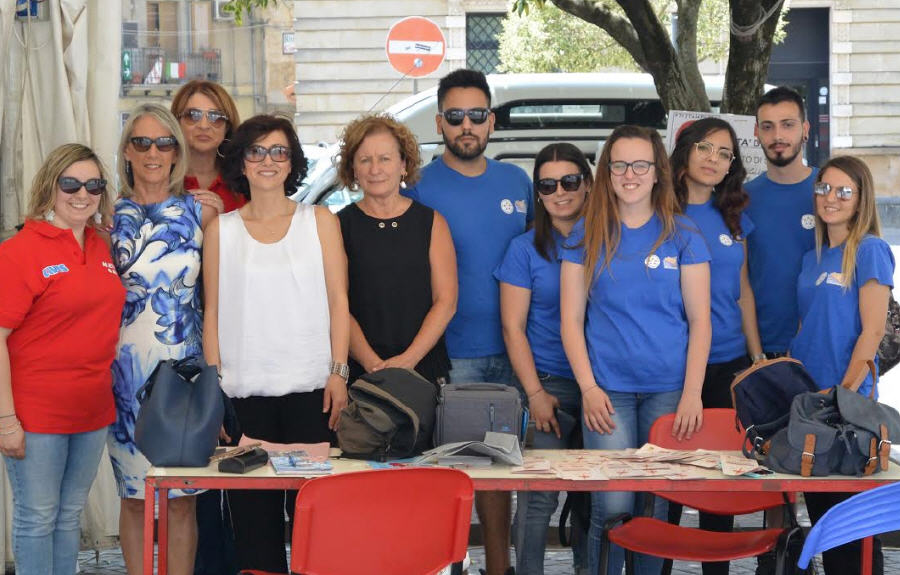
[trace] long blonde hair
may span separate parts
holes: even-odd
[[[58,180],[67,169],[74,164],[83,161],[91,161],[95,163],[102,179],[108,179],[102,162],[95,152],[88,147],[77,143],[69,143],[61,146],[51,151],[33,179],[29,200],[28,212],[25,216],[30,219],[42,219],[53,208],[58,187]],[[112,201],[109,196],[109,189],[101,194],[98,210],[101,215],[108,218],[112,212]],[[88,225],[95,226],[94,218],[89,218]]]
[[[605,143],[598,161],[592,192],[589,196],[584,211],[585,286],[588,290],[595,277],[610,265],[617,252],[621,237],[621,220],[609,170],[612,146],[621,139],[639,139],[649,142],[653,148],[655,173],[657,180],[652,189],[651,198],[654,212],[662,223],[662,230],[648,254],[653,253],[675,230],[675,215],[678,210],[673,187],[669,162],[659,133],[655,130],[633,125],[622,125],[615,129]],[[601,247],[603,251],[603,261],[598,268]]]
[[[188,151],[183,134],[178,121],[170,111],[161,105],[154,103],[145,103],[140,105],[131,113],[123,129],[118,149],[117,172],[119,179],[121,197],[131,197],[133,193],[134,180],[129,164],[125,156],[125,151],[133,134],[134,126],[138,119],[145,116],[149,116],[155,119],[174,136],[178,144],[176,149],[175,162],[170,173],[168,190],[172,195],[181,196],[185,194],[183,180],[187,170]]]
[[[853,284],[858,246],[866,235],[880,236],[880,225],[875,198],[873,177],[866,163],[854,156],[844,155],[832,157],[821,167],[816,177],[816,183],[820,183],[825,172],[830,168],[838,170],[850,178],[856,186],[859,199],[857,210],[848,223],[849,233],[844,245],[841,270],[843,281],[843,287],[845,291]],[[827,227],[816,209],[815,216],[817,261],[821,260],[821,252],[824,245],[832,247],[828,242]]]

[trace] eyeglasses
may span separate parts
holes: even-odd
[[[723,148],[716,150],[715,145],[707,141],[703,140],[693,144],[701,158],[707,160],[713,157],[714,152],[719,160],[730,163],[734,160],[735,156],[730,150]]]
[[[244,149],[244,159],[250,162],[257,163],[262,162],[267,154],[275,162],[285,162],[289,160],[291,156],[291,152],[290,148],[280,145],[275,145],[270,148],[266,148],[260,145],[251,145]]]
[[[545,178],[539,179],[536,183],[536,188],[539,193],[543,195],[549,195],[557,192],[557,184],[561,185],[563,190],[567,192],[576,192],[580,187],[584,176],[580,173],[565,175],[558,179],[550,178]]]
[[[61,176],[58,180],[58,184],[61,191],[68,194],[76,194],[83,186],[90,195],[99,195],[104,193],[107,184],[107,180],[100,178],[92,178],[83,182],[73,177]]]
[[[223,112],[216,110],[208,110],[204,111],[196,108],[188,108],[181,114],[181,118],[187,120],[192,124],[196,124],[200,122],[205,114],[210,126],[219,127],[224,123],[228,121],[228,116]]]
[[[177,139],[173,136],[166,136],[164,137],[159,137],[155,139],[147,137],[131,137],[130,141],[135,150],[139,152],[146,152],[150,150],[151,145],[155,144],[159,152],[168,152],[174,150],[178,145]]]
[[[472,123],[478,125],[483,124],[488,118],[491,112],[488,108],[481,108],[471,108],[467,109],[453,108],[440,112],[444,119],[452,126],[458,126],[462,124],[467,115]]]
[[[813,189],[815,194],[821,196],[827,196],[830,191],[834,190],[836,197],[842,200],[850,200],[852,197],[854,192],[852,188],[848,186],[844,186],[834,187],[827,183],[823,182],[820,182],[815,184]]]
[[[624,176],[630,166],[631,167],[633,174],[637,176],[644,175],[648,173],[651,167],[656,164],[653,162],[642,160],[638,160],[633,162],[616,161],[608,163],[608,167],[611,174],[618,176]]]

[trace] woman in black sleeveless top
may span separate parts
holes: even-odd
[[[339,175],[344,184],[365,193],[359,203],[348,206],[338,214],[348,260],[351,321],[350,368],[351,381],[363,373],[387,367],[403,367],[415,370],[425,378],[436,383],[446,377],[450,364],[443,338],[444,331],[455,311],[458,290],[455,254],[448,226],[440,214],[400,194],[401,189],[414,183],[418,177],[419,155],[416,139],[406,127],[388,116],[370,115],[356,120],[347,126],[342,136]]]

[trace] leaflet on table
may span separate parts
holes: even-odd
[[[457,455],[482,455],[491,457],[493,461],[517,466],[523,464],[523,458],[517,435],[495,432],[486,432],[483,441],[470,441],[445,444],[425,452],[417,459],[415,463],[425,463],[434,461],[446,456]]]
[[[327,458],[315,457],[311,456],[305,451],[300,450],[298,451],[276,452],[270,452],[270,462],[274,470],[277,475],[292,474],[312,475],[329,474],[333,472],[333,467],[331,463]]]

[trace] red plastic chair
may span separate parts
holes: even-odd
[[[799,528],[795,525],[785,529],[764,529],[753,531],[723,533],[679,526],[651,517],[633,517],[624,515],[608,521],[603,534],[600,573],[606,574],[610,541],[626,550],[626,573],[633,574],[633,553],[641,553],[674,560],[707,562],[728,561],[754,556],[773,550],[777,552],[776,574],[783,573],[785,560],[784,552],[790,539],[801,536]],[[649,431],[649,442],[662,447],[679,449],[740,450],[745,435],[737,426],[735,409],[703,409],[703,428],[688,440],[677,441],[671,434],[675,414],[659,417]],[[723,515],[740,515],[779,507],[787,503],[784,494],[777,492],[666,492],[653,495],[708,513]]]
[[[300,488],[296,500],[290,566],[291,572],[306,575],[358,575],[362,573],[374,575],[433,575],[452,563],[462,562],[467,551],[474,485],[468,475],[458,470],[435,468],[401,468],[340,474],[311,480]],[[264,575],[259,571],[242,571],[246,574]]]

